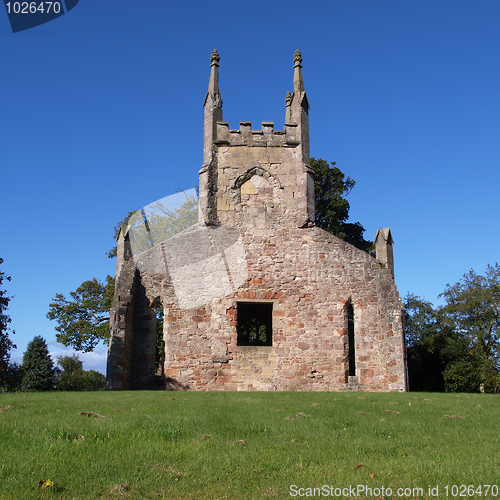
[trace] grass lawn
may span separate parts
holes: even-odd
[[[348,498],[348,491],[335,496],[335,488],[354,488],[361,498],[399,498],[397,488],[422,488],[423,492],[406,490],[410,498],[436,498],[428,489],[439,487],[439,498],[453,498],[493,498],[500,498],[499,490],[491,487],[486,495],[486,485],[500,486],[500,396],[406,393],[282,393],[129,392],[67,393],[0,393],[0,499],[189,499],[227,499],[302,498],[316,494],[316,498]],[[475,485],[474,493],[464,490],[460,485]],[[356,490],[358,485],[372,490]],[[324,488],[315,492],[306,488]],[[393,495],[383,494],[390,488]]]

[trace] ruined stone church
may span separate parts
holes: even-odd
[[[199,175],[198,224],[135,256],[131,226],[122,225],[118,237],[115,294],[111,311],[106,388],[113,390],[148,389],[160,386],[168,389],[238,391],[403,391],[407,390],[403,305],[394,282],[393,241],[389,228],[376,231],[376,258],[315,226],[314,174],[310,166],[308,100],[304,85],[300,51],[294,55],[293,92],[286,95],[284,130],[274,130],[274,122],[264,122],[258,131],[245,121],[234,131],[223,120],[222,101],[219,89],[219,56],[215,50],[211,57],[211,72],[204,108],[204,159]],[[156,309],[161,303],[164,313],[162,355],[158,364]]]

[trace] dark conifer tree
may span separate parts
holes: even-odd
[[[36,336],[28,345],[27,349],[23,357],[22,369],[24,373],[22,384],[24,390],[39,391],[46,391],[53,390],[55,386],[55,379],[56,371],[47,346],[45,339],[40,336]]]

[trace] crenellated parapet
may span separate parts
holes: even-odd
[[[274,130],[274,122],[266,121],[262,121],[262,128],[259,130],[252,129],[250,121],[240,121],[240,129],[229,129],[228,122],[219,121],[217,124],[217,132],[214,144],[218,146],[228,145],[233,146],[268,147],[295,147],[299,145],[300,141],[298,135],[298,124],[294,123],[285,123],[285,130]]]

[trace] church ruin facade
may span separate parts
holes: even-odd
[[[261,130],[253,130],[250,122],[240,122],[240,128],[232,131],[224,121],[218,81],[219,55],[213,51],[209,87],[204,104],[204,162],[199,174],[199,219],[197,225],[135,257],[130,226],[122,225],[118,238],[115,294],[110,319],[107,376],[108,390],[151,389],[159,385],[168,389],[240,391],[262,390],[267,391],[403,391],[407,390],[403,305],[395,285],[391,234],[388,228],[377,230],[375,258],[314,225],[314,175],[310,165],[308,112],[309,105],[304,86],[300,52],[295,52],[293,93],[287,93],[284,130],[274,130],[274,122],[263,122]],[[157,357],[156,307],[161,303],[164,313],[161,363]]]

